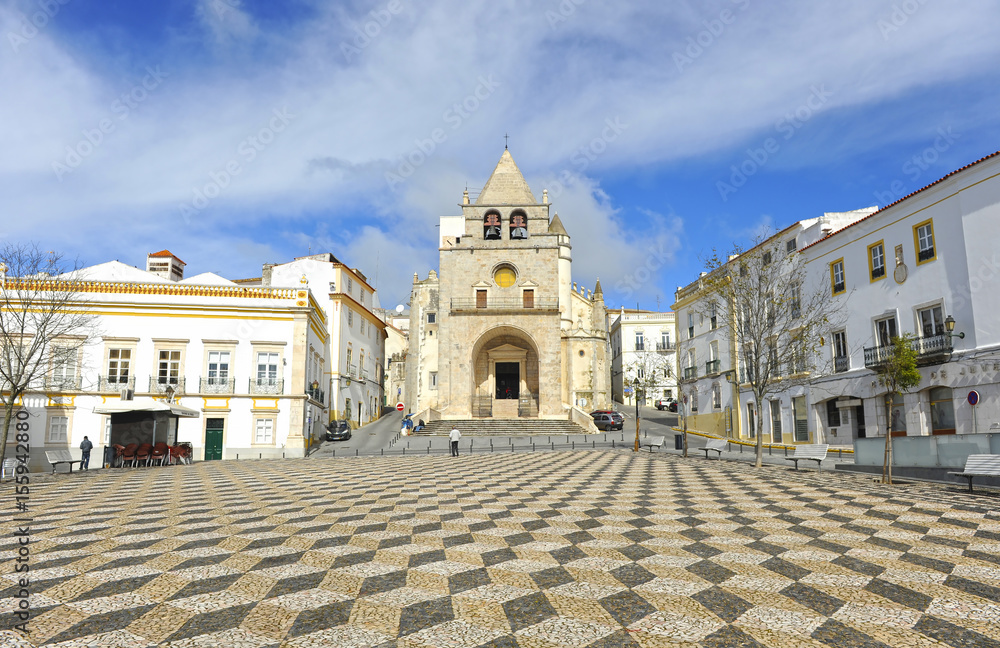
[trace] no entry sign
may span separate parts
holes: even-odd
[[[398,402],[396,406],[396,409],[401,412],[404,410],[404,405],[402,402]]]

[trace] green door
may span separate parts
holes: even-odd
[[[221,460],[222,456],[224,423],[224,419],[220,418],[207,418],[206,423],[204,453],[204,460]]]

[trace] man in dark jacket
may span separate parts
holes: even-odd
[[[89,466],[90,455],[93,448],[93,444],[85,435],[81,443],[80,448],[82,452],[82,457],[81,466],[83,470],[87,470]]]

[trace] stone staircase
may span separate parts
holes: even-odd
[[[582,427],[568,420],[545,420],[529,418],[515,419],[503,419],[486,418],[482,419],[456,420],[445,420],[431,421],[419,432],[414,433],[414,436],[447,436],[453,426],[458,428],[463,436],[487,436],[578,435],[588,433]]]

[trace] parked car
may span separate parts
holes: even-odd
[[[327,427],[326,436],[326,441],[336,441],[349,440],[351,437],[351,429],[347,420],[336,420],[330,422]]]
[[[619,412],[611,410],[599,410],[591,412],[595,425],[602,430],[621,430],[624,426],[624,417]]]
[[[665,409],[672,412],[676,412],[678,408],[678,404],[676,400],[672,398],[668,397],[666,398],[662,398],[656,401],[655,405],[657,409],[661,411]]]

